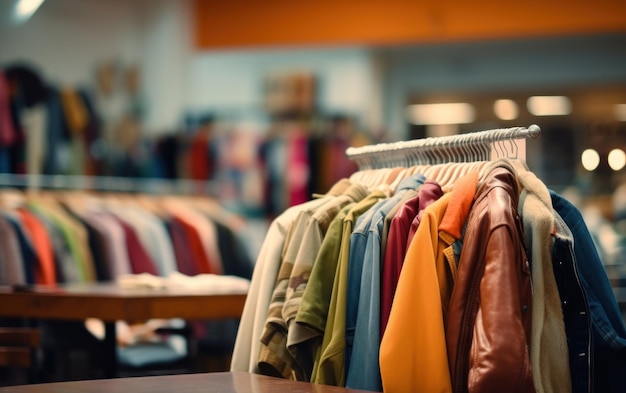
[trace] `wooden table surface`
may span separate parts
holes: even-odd
[[[281,393],[285,392],[304,393],[356,393],[365,391],[292,381],[242,372],[232,372],[228,373],[213,373],[131,378],[122,378],[98,380],[64,382],[6,387],[0,387],[0,392],[30,393],[61,392],[102,393],[118,392],[141,393],[209,393],[213,392],[226,393]]]
[[[126,289],[110,283],[64,285],[56,287],[36,286],[14,287],[0,287],[0,317],[13,317],[45,320],[49,319],[81,321],[88,318],[96,318],[105,321],[104,353],[105,375],[114,378],[117,369],[116,336],[115,321],[120,320],[131,322],[141,322],[151,319],[159,319],[180,318],[190,320],[208,320],[226,318],[241,318],[247,293],[221,294],[209,288],[196,288],[192,289],[180,288],[155,289],[141,288]]]
[[[179,288],[157,289],[124,289],[113,284],[97,283],[95,284],[82,284],[53,287],[38,286],[24,287],[0,287],[0,316],[48,319],[80,320],[88,318],[97,318],[111,323],[117,320],[140,321],[155,318],[207,319],[240,317],[245,303],[246,293],[226,294],[218,294],[209,289],[189,289]]]

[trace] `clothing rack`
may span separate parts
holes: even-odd
[[[436,164],[451,162],[464,162],[487,161],[497,157],[518,158],[525,158],[525,138],[537,139],[541,133],[540,127],[534,124],[527,127],[515,127],[482,131],[442,137],[432,137],[421,139],[388,143],[383,143],[355,148],[351,147],[345,150],[347,157],[356,162],[360,169],[372,169],[405,166]]]
[[[50,175],[28,174],[13,174],[1,173],[0,178],[0,187],[6,187],[25,188],[29,190],[47,189],[68,190],[75,190],[154,194],[206,195],[216,195],[216,185],[210,181],[200,181],[184,179],[172,180],[149,178],[131,178],[107,176]]]

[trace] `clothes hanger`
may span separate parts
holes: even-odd
[[[413,155],[413,165],[415,165],[413,169],[412,174],[421,174],[427,177],[426,172],[432,165],[427,159],[427,157],[420,150],[416,149],[410,151]]]
[[[460,167],[465,164],[458,162],[462,158],[448,145],[444,146],[442,151],[445,156],[446,163],[443,163],[440,170],[437,175],[438,175],[437,180],[442,188],[449,187],[451,188],[454,182],[458,178],[459,172]]]
[[[427,162],[431,165],[425,170],[424,174],[428,180],[429,179],[436,180],[438,172],[439,172],[441,168],[437,163],[436,157],[433,156],[430,151],[426,150],[425,149],[424,153],[427,158]]]
[[[450,148],[452,152],[451,157],[451,162],[447,168],[447,175],[442,182],[444,186],[448,185],[451,187],[455,181],[464,175],[471,164],[472,158],[466,145],[466,137],[462,134],[459,138],[454,140]]]
[[[409,168],[399,166],[395,166],[397,167],[393,168],[388,176],[385,181],[386,184],[388,184],[391,190],[395,190],[401,181],[406,177],[405,174],[408,169]]]
[[[25,195],[20,191],[16,189],[10,188],[3,188],[0,193],[0,208],[6,212],[10,212],[24,205],[26,201]]]
[[[359,170],[355,172],[349,177],[349,181],[353,183],[362,183],[367,177],[372,175],[372,169],[368,168],[363,168],[364,164],[362,159],[358,159],[357,163]]]
[[[431,170],[433,178],[439,183],[444,176],[446,171],[444,167],[444,163],[448,159],[443,156],[444,152],[443,147],[441,147],[438,139],[435,139],[433,145],[429,148],[429,152],[430,152],[433,158],[433,169]]]

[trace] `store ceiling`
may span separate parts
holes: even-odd
[[[626,32],[626,2],[617,0],[579,0],[559,1],[529,0],[522,2],[497,2],[482,0],[469,2],[462,0],[434,1],[392,0],[385,1],[371,0],[334,0],[294,1],[268,0],[261,2],[250,0],[233,0],[222,2],[195,0],[193,13],[195,20],[195,41],[198,49],[246,47],[322,45],[379,45],[501,39],[616,32]]]

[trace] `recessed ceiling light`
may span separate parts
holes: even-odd
[[[527,101],[527,107],[530,113],[536,116],[554,116],[567,115],[571,113],[571,102],[569,98],[565,96],[532,96]]]
[[[19,23],[23,23],[32,17],[32,16],[42,4],[44,0],[20,0],[15,4],[14,13],[14,20]]]
[[[517,118],[519,113],[518,106],[516,102],[512,100],[508,99],[497,99],[494,104],[494,111],[497,117],[502,120],[513,120]]]
[[[599,165],[600,159],[599,155],[597,151],[593,149],[587,149],[582,152],[581,158],[581,162],[584,168],[588,171],[592,171],[596,169]]]
[[[455,124],[463,124],[472,123],[475,119],[475,109],[470,103],[441,103],[439,104],[422,104],[410,105],[407,109],[407,116],[410,123],[417,125],[432,125]]]

